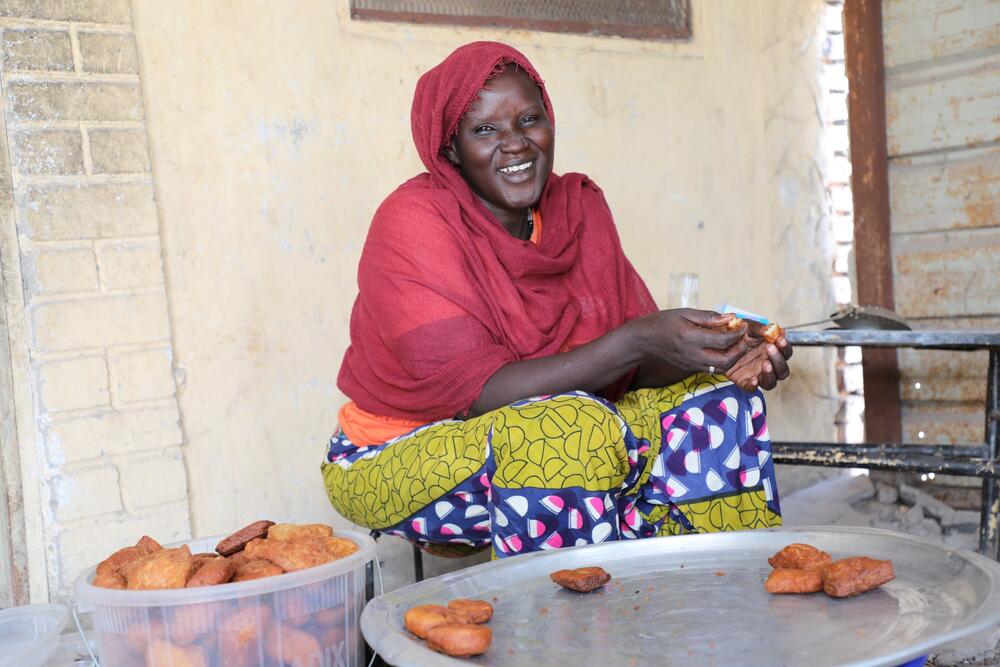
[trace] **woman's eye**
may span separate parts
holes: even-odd
[[[538,120],[538,116],[532,115],[522,117],[521,122],[522,125],[530,124]]]
[[[475,134],[480,135],[490,132],[493,128],[490,126],[485,125],[477,127],[473,130]]]

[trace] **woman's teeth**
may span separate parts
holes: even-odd
[[[520,164],[501,168],[498,170],[502,173],[514,173],[526,170],[533,165],[534,161],[535,160],[531,160]]]

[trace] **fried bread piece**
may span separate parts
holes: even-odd
[[[761,337],[768,343],[772,344],[776,344],[779,339],[784,336],[785,332],[777,323],[771,321],[761,333]]]
[[[148,590],[178,588],[184,588],[193,570],[194,563],[190,550],[187,546],[173,549],[164,549],[142,557],[129,563],[122,570],[125,579],[129,590]]]
[[[832,559],[829,554],[810,545],[799,543],[794,543],[787,546],[773,556],[768,559],[769,564],[775,568],[805,569],[820,568],[830,563]]]
[[[256,538],[247,543],[245,547],[241,553],[244,554],[247,560],[262,559],[266,559],[266,550],[268,542],[266,538]]]
[[[186,587],[191,588],[202,586],[215,585],[226,583],[232,579],[236,570],[235,564],[227,558],[219,557],[214,558],[203,562],[201,566],[197,568],[187,582]]]
[[[487,650],[492,640],[492,632],[488,627],[481,625],[475,625],[446,623],[431,628],[427,635],[427,646],[433,650],[455,657],[468,657],[481,654]]]
[[[287,541],[326,537],[333,537],[333,528],[323,524],[274,524],[267,530],[267,537],[272,540]]]
[[[92,581],[92,585],[96,587],[115,589],[126,589],[126,582],[123,576],[118,571],[106,571],[102,573],[97,573]]]
[[[162,665],[170,665],[174,667],[208,667],[208,661],[202,649],[196,646],[180,647],[172,644],[162,639],[154,639],[146,649],[146,664],[151,667]]]
[[[261,520],[252,523],[231,534],[219,542],[216,548],[217,553],[223,556],[229,556],[242,550],[252,540],[265,537],[268,533],[269,528],[274,525],[273,521]]]
[[[894,579],[894,569],[891,561],[874,559],[866,557],[855,557],[836,561],[823,569],[823,589],[826,594],[832,597],[841,598],[856,595],[876,588]]]
[[[771,594],[789,594],[814,593],[822,590],[823,586],[822,570],[818,568],[808,569],[776,568],[771,571],[765,583],[765,589]]]
[[[139,540],[136,545],[120,549],[103,561],[97,565],[97,574],[101,575],[113,572],[118,572],[129,563],[143,556],[148,555],[163,549],[156,541],[149,537],[144,535]]]
[[[471,623],[470,619],[466,616],[440,605],[426,604],[412,607],[404,613],[404,626],[409,632],[422,639],[426,639],[428,633],[432,628],[442,624]]]
[[[245,581],[279,575],[284,573],[284,569],[270,561],[261,559],[249,560],[235,569],[231,581],[236,582]]]
[[[272,615],[269,607],[251,603],[223,617],[218,629],[219,651],[218,664],[228,667],[246,667],[259,665],[262,651],[261,643],[265,638],[264,633]]]
[[[263,553],[266,558],[288,572],[295,571],[317,566],[346,556],[358,550],[358,546],[352,541],[344,538],[328,536],[323,537],[303,538],[291,540],[281,540],[267,539]]]
[[[143,535],[136,544],[136,546],[147,554],[162,550],[163,548],[156,540],[148,536]]]
[[[725,329],[728,331],[735,331],[744,325],[744,320],[738,317],[734,317],[726,324]]]
[[[611,579],[611,575],[601,568],[595,566],[566,570],[560,570],[550,574],[550,579],[564,588],[584,593],[589,592],[604,585]]]
[[[320,643],[313,635],[293,627],[275,622],[269,628],[265,646],[269,656],[280,664],[293,665],[307,665],[314,664],[317,659],[321,660],[323,655]]]
[[[480,624],[488,622],[492,616],[494,610],[492,605],[484,600],[474,599],[454,599],[447,603],[447,609],[464,614],[475,624]]]

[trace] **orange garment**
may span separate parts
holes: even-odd
[[[338,414],[339,425],[349,440],[359,447],[375,445],[410,432],[426,423],[370,413],[361,409],[355,402],[350,401],[341,408]],[[529,241],[536,246],[540,243],[542,228],[542,221],[539,209],[532,209],[533,230]]]

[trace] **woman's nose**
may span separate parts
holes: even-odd
[[[524,150],[527,146],[527,141],[522,132],[518,129],[508,130],[502,133],[501,138],[500,148],[503,152],[514,153]]]

